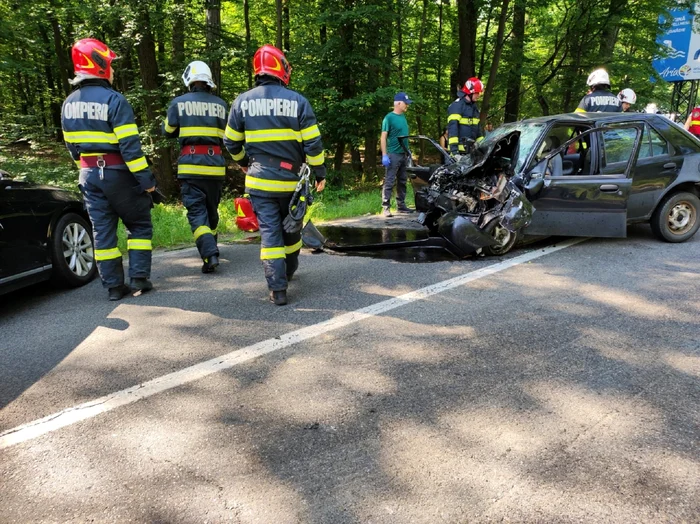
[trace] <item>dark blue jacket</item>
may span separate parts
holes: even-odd
[[[584,96],[575,111],[576,112],[622,112],[621,102],[619,98],[608,90],[600,89],[601,90],[596,90]]]
[[[469,102],[464,92],[460,90],[458,93],[458,98],[449,105],[448,110],[448,125],[447,123],[449,149],[451,153],[465,153],[465,140],[470,139],[475,141],[483,136],[480,126],[480,113],[475,103]]]
[[[308,101],[300,94],[282,85],[277,80],[264,77],[257,79],[256,87],[238,96],[232,105],[225,132],[224,143],[234,159],[245,164],[250,158],[250,165],[246,178],[246,192],[262,195],[289,193],[294,192],[299,174],[294,170],[281,169],[267,165],[262,159],[278,159],[296,167],[305,162],[311,166],[317,180],[325,179],[324,151],[315,115]]]
[[[142,150],[133,110],[125,97],[113,89],[107,80],[90,79],[82,81],[63,103],[61,120],[65,141],[73,159],[80,166],[80,156],[95,156],[99,153],[120,153],[124,161],[124,165],[114,165],[108,167],[129,169],[137,179],[141,188],[145,190],[155,186],[155,181]]]
[[[186,146],[201,145],[223,147],[222,141],[226,125],[227,107],[224,101],[207,90],[200,88],[195,88],[191,91],[174,99],[168,108],[167,115],[162,127],[164,134],[169,137],[177,137],[182,151]],[[211,178],[222,179],[225,175],[225,160],[222,154],[185,154],[181,153],[178,160],[178,179],[201,178]]]

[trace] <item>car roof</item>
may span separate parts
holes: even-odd
[[[523,123],[530,123],[543,124],[558,121],[579,121],[582,123],[594,123],[596,122],[609,123],[631,121],[640,121],[654,120],[665,117],[661,115],[647,113],[625,112],[610,113],[598,112],[576,112],[570,113],[545,116],[526,119],[522,120]]]

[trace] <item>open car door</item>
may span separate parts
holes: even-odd
[[[524,230],[524,234],[537,235],[587,236],[596,237],[625,237],[627,228],[627,200],[632,182],[630,174],[638,152],[642,128],[639,124],[625,124],[591,129],[579,134],[540,160],[528,174],[529,178],[527,195],[535,208],[531,224]],[[563,156],[573,149],[581,152],[578,165],[573,171],[561,169]]]
[[[406,170],[413,186],[414,192],[428,185],[430,177],[437,167],[455,162],[454,158],[432,138],[424,135],[410,135],[401,137],[400,143],[409,156],[408,166]]]

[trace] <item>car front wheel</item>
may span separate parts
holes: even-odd
[[[483,247],[484,254],[488,256],[502,256],[509,252],[515,245],[517,241],[517,233],[510,232],[510,231],[498,224],[493,230],[492,235],[498,244],[491,246]]]
[[[700,211],[700,200],[695,194],[688,192],[680,192],[668,196],[661,202],[655,211],[650,222],[653,233],[661,240],[674,243],[684,242],[691,238],[697,231],[700,226],[700,221],[698,215]]]
[[[68,213],[61,217],[57,222],[51,242],[53,269],[53,279],[59,284],[71,287],[83,286],[94,278],[97,270],[94,255],[93,239],[90,226],[84,218],[74,213]]]

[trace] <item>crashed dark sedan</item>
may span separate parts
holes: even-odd
[[[632,113],[575,113],[530,119],[502,126],[477,145],[470,154],[455,161],[433,141],[424,137],[411,137],[414,162],[408,169],[413,183],[419,219],[433,234],[445,239],[449,250],[462,256],[480,250],[489,255],[503,255],[525,237],[554,235],[596,237],[625,237],[628,224],[648,222],[657,237],[666,242],[684,242],[698,231],[700,204],[700,142],[678,125],[659,115]]]

